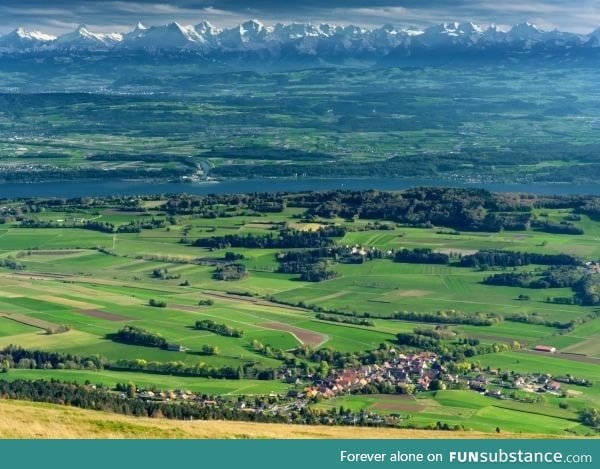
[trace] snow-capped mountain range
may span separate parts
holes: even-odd
[[[483,26],[469,22],[449,22],[426,28],[383,26],[379,28],[369,29],[356,26],[339,26],[328,24],[292,23],[267,26],[256,20],[250,20],[230,29],[220,29],[205,21],[192,25],[184,26],[174,22],[164,25],[147,27],[140,23],[131,31],[125,34],[92,32],[87,26],[81,25],[73,31],[56,37],[37,31],[30,31],[20,28],[0,37],[0,54],[12,54],[25,52],[112,51],[179,51],[209,56],[255,53],[270,56],[298,56],[327,57],[338,56],[364,58],[365,55],[379,59],[386,57],[406,57],[419,53],[435,51],[478,51],[506,49],[513,51],[560,49],[600,48],[600,28],[588,34],[577,34],[558,31],[545,31],[528,22],[504,29],[495,25]]]

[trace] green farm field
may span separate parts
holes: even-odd
[[[404,396],[353,396],[337,398],[315,405],[324,409],[341,406],[357,411],[377,411],[390,414],[399,413],[406,413],[411,416],[405,421],[404,427],[434,425],[441,420],[451,426],[457,425],[472,430],[493,433],[497,427],[502,431],[513,433],[533,433],[535,429],[549,436],[569,434],[582,436],[594,434],[578,423],[577,412],[559,409],[551,404],[521,404],[510,401],[500,401],[490,397],[480,396],[469,391],[440,391],[432,394],[424,394],[415,399]]]

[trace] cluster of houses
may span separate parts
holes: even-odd
[[[325,379],[317,381],[310,386],[305,387],[303,393],[296,392],[297,397],[305,396],[311,399],[318,396],[329,398],[358,391],[368,385],[385,383],[393,385],[408,384],[414,385],[415,390],[428,390],[432,381],[443,379],[447,376],[447,371],[439,362],[436,354],[429,352],[421,352],[407,355],[399,354],[392,360],[387,361],[380,365],[376,364],[334,371]]]
[[[17,211],[13,208],[8,206],[0,206],[0,216],[5,216],[16,215]]]
[[[165,391],[161,391],[141,390],[137,395],[138,398],[143,400],[150,401],[194,401],[199,399],[199,396],[189,391],[183,390]],[[121,393],[120,397],[124,398],[127,396],[123,393]]]
[[[538,373],[528,374],[517,374],[511,375],[506,379],[499,376],[498,370],[492,369],[489,375],[481,373],[474,377],[468,380],[468,386],[471,390],[501,399],[508,399],[508,396],[497,387],[514,390],[520,390],[533,393],[542,393],[547,392],[557,394],[561,392],[561,383],[552,379],[551,375]]]
[[[584,265],[587,272],[592,274],[596,273],[600,273],[600,262],[594,261],[586,261]]]
[[[351,246],[347,244],[345,247],[345,253],[352,256],[369,257],[380,257],[385,256],[389,257],[393,255],[394,251],[390,249],[382,251],[375,247],[367,247],[357,244]]]
[[[287,397],[302,398],[332,398],[343,394],[360,393],[361,389],[369,385],[385,384],[394,385],[410,385],[414,392],[445,389],[447,385],[470,390],[498,398],[509,398],[500,388],[539,393],[547,392],[557,394],[561,393],[561,383],[547,374],[536,373],[528,374],[511,374],[507,379],[503,379],[495,368],[485,372],[480,372],[474,375],[470,373],[462,375],[449,373],[446,367],[441,365],[436,354],[429,352],[421,352],[408,355],[399,354],[396,358],[379,365],[375,364],[335,371],[325,379],[315,381],[312,385],[304,387],[303,391],[291,390]],[[433,381],[437,381],[436,386],[432,387]]]
[[[532,392],[544,392],[559,393],[561,389],[561,383],[552,379],[551,375],[545,374],[533,374],[531,375],[519,376],[515,378],[514,384],[516,388]]]

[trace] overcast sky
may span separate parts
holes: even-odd
[[[0,0],[0,35],[20,26],[58,34],[74,29],[79,23],[87,24],[92,30],[105,31],[128,31],[139,21],[151,25],[175,21],[185,24],[196,24],[205,18],[219,27],[233,26],[245,20],[254,18],[267,23],[301,21],[353,24],[370,27],[384,24],[425,26],[445,21],[459,20],[510,25],[525,21],[531,21],[546,29],[557,28],[566,31],[586,33],[600,26],[600,0],[355,0],[173,0],[162,3],[151,0]]]

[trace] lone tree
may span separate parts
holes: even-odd
[[[158,307],[165,308],[167,305],[168,304],[164,301],[160,300],[150,299],[148,303],[150,307]]]

